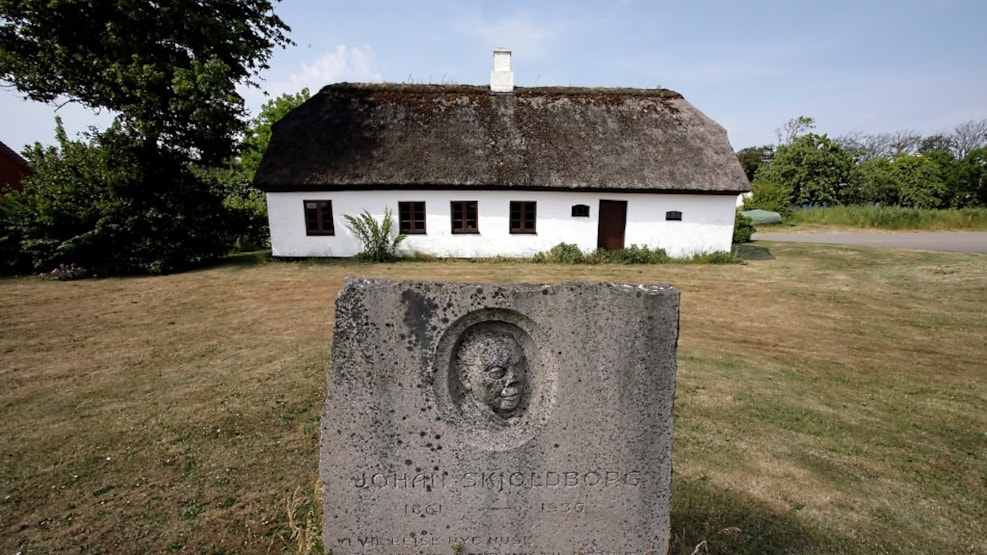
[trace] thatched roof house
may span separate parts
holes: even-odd
[[[666,89],[516,88],[512,94],[491,94],[489,87],[469,86],[340,83],[326,87],[275,125],[272,138],[254,183],[266,191],[354,189],[375,189],[384,186],[502,188],[545,190],[701,192],[736,195],[750,189],[723,128],[694,108],[677,93]]]
[[[335,84],[326,87],[274,125],[271,141],[256,175],[255,185],[267,192],[275,256],[350,256],[361,249],[346,229],[343,214],[392,212],[398,215],[409,248],[442,256],[527,255],[566,241],[588,250],[595,247],[618,248],[627,243],[666,248],[671,254],[729,249],[736,196],[750,188],[723,128],[689,104],[680,94],[666,89],[514,88],[508,51],[497,50],[491,87],[459,85]]]

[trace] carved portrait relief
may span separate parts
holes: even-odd
[[[459,402],[466,415],[477,412],[493,424],[509,425],[515,422],[526,404],[526,395],[529,369],[527,358],[517,338],[502,326],[486,325],[469,330],[460,341],[455,353],[455,366],[463,390]]]
[[[435,397],[441,410],[462,435],[464,441],[480,447],[497,450],[515,447],[529,440],[547,418],[554,399],[557,370],[554,356],[538,347],[545,342],[537,325],[519,313],[504,309],[482,309],[457,320],[444,332],[436,357]]]

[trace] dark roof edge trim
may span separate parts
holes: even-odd
[[[677,194],[734,196],[751,190],[749,188],[742,190],[702,190],[683,188],[651,189],[630,189],[611,187],[551,187],[470,185],[466,186],[432,185],[390,185],[352,186],[332,185],[328,186],[316,185],[289,185],[267,186],[254,185],[265,192],[276,193],[295,192],[392,191],[513,191],[561,192],[648,194]]]
[[[4,153],[11,161],[20,166],[29,173],[33,175],[34,170],[26,159],[17,152],[10,148],[0,140],[0,152]]]

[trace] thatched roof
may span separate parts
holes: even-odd
[[[398,188],[485,188],[571,189],[591,191],[647,191],[735,193],[749,190],[748,182],[723,129],[674,92],[665,89],[517,88],[510,94],[491,94],[487,87],[451,85],[341,84],[327,86],[273,126],[272,138],[255,178],[255,184],[266,191],[351,190]]]

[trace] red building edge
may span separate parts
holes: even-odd
[[[23,190],[23,180],[31,176],[35,173],[28,163],[24,158],[1,141],[0,142],[0,194],[9,190]]]

